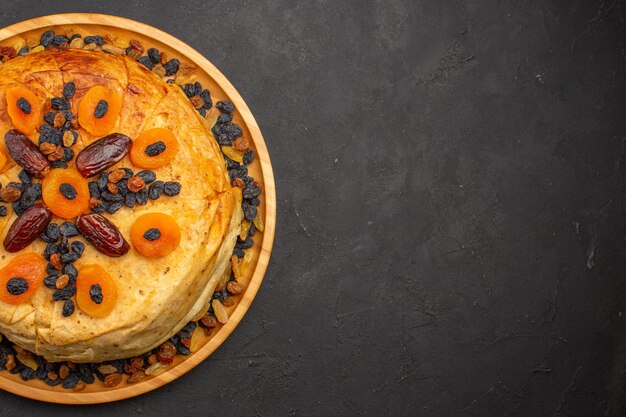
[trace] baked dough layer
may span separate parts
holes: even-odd
[[[172,164],[154,170],[160,180],[181,182],[181,193],[175,197],[163,197],[144,206],[124,207],[112,215],[105,214],[120,230],[128,241],[133,220],[143,213],[160,212],[173,215],[182,230],[181,244],[171,254],[158,259],[149,259],[142,256],[134,249],[120,258],[112,258],[100,253],[80,237],[72,238],[85,242],[85,253],[74,265],[80,270],[81,265],[97,263],[107,270],[118,286],[118,299],[112,314],[103,318],[94,318],[83,313],[77,308],[73,315],[66,318],[61,315],[62,302],[52,302],[52,291],[43,285],[29,302],[15,306],[0,302],[0,331],[13,342],[52,361],[96,362],[135,356],[152,349],[176,333],[205,307],[211,298],[216,286],[230,267],[230,259],[243,216],[241,208],[241,190],[230,186],[223,157],[205,121],[196,112],[178,86],[167,84],[140,64],[129,58],[82,50],[50,50],[16,58],[0,66],[0,135],[13,127],[7,113],[4,95],[7,88],[17,85],[26,86],[49,104],[49,98],[62,96],[63,85],[70,81],[76,84],[76,94],[71,103],[75,115],[81,98],[93,85],[101,85],[118,91],[123,98],[121,114],[114,131],[136,138],[143,130],[155,127],[164,127],[173,131],[179,142],[179,150]],[[15,181],[20,168],[12,162],[0,175],[0,183]],[[97,138],[79,128],[80,140],[73,148],[76,153]],[[0,219],[0,228],[3,238],[16,215],[9,209],[9,216]],[[42,254],[46,244],[38,239],[18,254],[30,251]],[[0,248],[0,268],[17,255],[8,253]],[[114,167],[129,167],[138,172],[127,156]],[[36,131],[30,139],[37,141]],[[54,222],[61,223],[65,220],[56,218]]]

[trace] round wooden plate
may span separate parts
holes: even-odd
[[[264,233],[256,233],[252,259],[241,282],[247,286],[245,292],[235,298],[236,304],[229,308],[230,317],[227,323],[215,329],[210,336],[204,336],[201,347],[187,357],[177,355],[176,360],[161,374],[148,377],[135,384],[122,383],[110,389],[97,380],[79,392],[58,387],[50,387],[40,380],[23,381],[19,375],[13,375],[6,371],[0,371],[0,388],[18,395],[42,401],[71,404],[84,404],[110,402],[136,396],[162,386],[184,374],[210,355],[230,334],[241,320],[252,302],[262,281],[270,257],[275,230],[276,210],[275,184],[269,155],[260,130],[252,114],[244,101],[232,85],[218,69],[198,52],[178,39],[162,31],[142,23],[119,17],[97,14],[59,14],[31,19],[0,30],[0,45],[12,46],[21,38],[33,37],[39,39],[40,34],[50,27],[58,33],[70,29],[85,36],[112,34],[121,39],[138,39],[146,48],[154,47],[167,53],[170,58],[176,57],[183,63],[192,63],[198,66],[195,75],[205,88],[209,88],[214,103],[220,100],[230,100],[236,107],[234,121],[244,130],[244,137],[250,138],[256,159],[249,167],[249,173],[255,178],[262,179],[263,191],[260,197],[259,215],[265,224]]]

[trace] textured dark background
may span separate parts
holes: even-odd
[[[88,407],[66,407],[43,404],[0,392],[0,416],[86,415],[387,416],[624,416],[624,371],[626,364],[625,304],[626,287],[624,182],[625,178],[626,8],[625,1],[465,1],[206,1],[19,1],[3,2],[0,13],[2,27],[37,15],[74,11],[91,11],[121,15],[154,25],[188,42],[218,66],[241,92],[262,128],[273,160],[278,193],[279,218],[273,257],[260,293],[240,326],[216,353],[184,377],[152,393],[118,403]]]

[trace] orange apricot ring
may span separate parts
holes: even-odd
[[[19,86],[8,88],[6,92],[7,111],[12,122],[15,128],[26,135],[30,135],[35,132],[37,126],[41,123],[42,111],[42,104],[39,98],[32,91],[25,87]]]
[[[88,90],[84,97],[80,101],[78,109],[78,121],[83,128],[93,135],[98,136],[104,135],[110,132],[114,127],[120,113],[122,102],[122,98],[116,91],[108,89],[100,85],[96,85]]]
[[[171,216],[161,213],[148,213],[138,217],[132,225],[130,235],[132,243],[139,253],[150,258],[159,258],[167,255],[177,248],[180,242],[181,236],[180,228],[176,222]]]
[[[75,169],[71,168],[58,168],[52,170],[45,176],[42,186],[42,197],[47,207],[57,216],[67,219],[73,218],[83,213],[89,209],[89,201],[90,197],[87,180]]]
[[[16,305],[28,302],[34,295],[40,286],[45,275],[46,263],[45,259],[41,255],[34,253],[25,253],[17,256],[10,261],[4,268],[0,269],[0,301],[10,304]]]
[[[153,128],[143,132],[133,142],[130,154],[133,164],[141,168],[148,169],[154,169],[164,166],[173,160],[178,150],[178,143],[176,138],[170,130],[163,128]]]
[[[79,269],[76,284],[77,289],[76,296],[76,302],[81,311],[93,317],[101,318],[109,315],[116,305],[117,297],[117,286],[115,282],[107,272],[100,265],[94,264],[92,265],[86,265]]]

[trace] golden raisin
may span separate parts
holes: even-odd
[[[113,171],[108,175],[108,181],[111,183],[116,183],[121,180],[124,176],[126,172],[122,169],[117,169]]]
[[[153,354],[148,357],[148,362],[151,366],[152,365],[158,362],[158,359],[156,355],[154,354]]]
[[[63,158],[65,153],[63,147],[59,146],[56,146],[53,152],[49,154],[48,155],[47,157],[49,161],[57,161]]]
[[[144,364],[144,359],[140,357],[133,357],[135,358],[131,358],[130,363],[131,366],[138,368],[143,368]]]
[[[64,364],[60,366],[59,371],[59,375],[61,379],[66,379],[69,374],[69,367],[65,364]]]
[[[202,317],[201,321],[204,326],[208,328],[212,328],[217,326],[217,321],[215,317],[214,316],[207,313],[206,315]]]
[[[80,381],[75,385],[74,390],[76,391],[80,391],[84,390],[86,386],[85,382],[81,381]]]
[[[62,265],[60,257],[61,256],[57,253],[52,253],[54,254],[50,255],[50,264],[57,269],[60,270],[62,269]]]
[[[66,287],[69,281],[69,276],[65,274],[61,274],[63,275],[59,276],[55,284],[55,285],[57,289],[61,289]]]
[[[128,379],[127,382],[130,384],[138,382],[145,378],[146,375],[144,371],[143,370],[139,370],[131,375]]]
[[[122,375],[119,373],[114,373],[107,375],[104,380],[104,385],[109,387],[113,387],[118,385],[122,380]]]
[[[57,146],[51,143],[45,142],[44,142],[39,146],[39,150],[45,155],[48,155],[54,152],[55,151]]]
[[[92,208],[99,206],[101,202],[100,200],[94,197],[90,197],[89,204],[90,208],[94,209]]]
[[[106,364],[107,365],[102,365],[97,368],[98,372],[103,375],[106,375],[111,374],[117,372],[117,368],[116,367],[112,365]]]
[[[54,118],[53,126],[58,129],[59,128],[65,124],[66,120],[65,114],[61,112],[57,112]]]
[[[236,281],[229,281],[227,285],[227,289],[231,294],[236,295],[237,295],[243,292],[245,288],[244,286]]]
[[[10,203],[16,201],[20,198],[21,194],[20,190],[16,188],[12,187],[7,187],[0,190],[0,199],[6,203]]]
[[[236,150],[240,152],[245,152],[249,147],[249,141],[248,139],[243,137],[238,137],[233,143],[233,145]]]
[[[73,145],[74,143],[74,135],[72,132],[68,130],[69,131],[65,131],[62,138],[64,146],[69,147]]]
[[[128,57],[133,59],[135,60],[137,60],[142,57],[142,53],[135,49],[131,49],[127,54]]]
[[[132,49],[139,51],[141,53],[145,52],[144,51],[144,48],[140,41],[133,39],[130,40],[130,45]]]
[[[202,98],[199,96],[193,96],[190,100],[191,104],[195,107],[193,108],[199,109],[203,107],[204,106],[204,102]]]
[[[9,371],[13,370],[15,368],[16,364],[14,359],[14,355],[10,354],[11,355],[7,355],[6,359],[6,363],[5,368]]]
[[[162,51],[161,53],[160,51],[160,63],[163,65],[167,63],[169,59],[167,58],[169,58],[166,52]]]
[[[110,181],[107,185],[107,187],[108,191],[114,194],[117,194],[119,190],[118,187],[115,183],[111,182]]]
[[[165,68],[160,64],[156,64],[152,70],[153,73],[159,77],[161,77],[165,76],[166,72]]]
[[[47,373],[47,377],[51,380],[56,380],[58,378],[58,374],[52,371],[51,371]]]
[[[145,184],[144,180],[140,177],[135,175],[135,176],[130,177],[127,183],[128,190],[132,192],[137,192],[145,188]]]
[[[245,183],[241,178],[237,177],[233,180],[233,184],[237,187],[242,188],[240,189],[245,189],[246,187]]]

